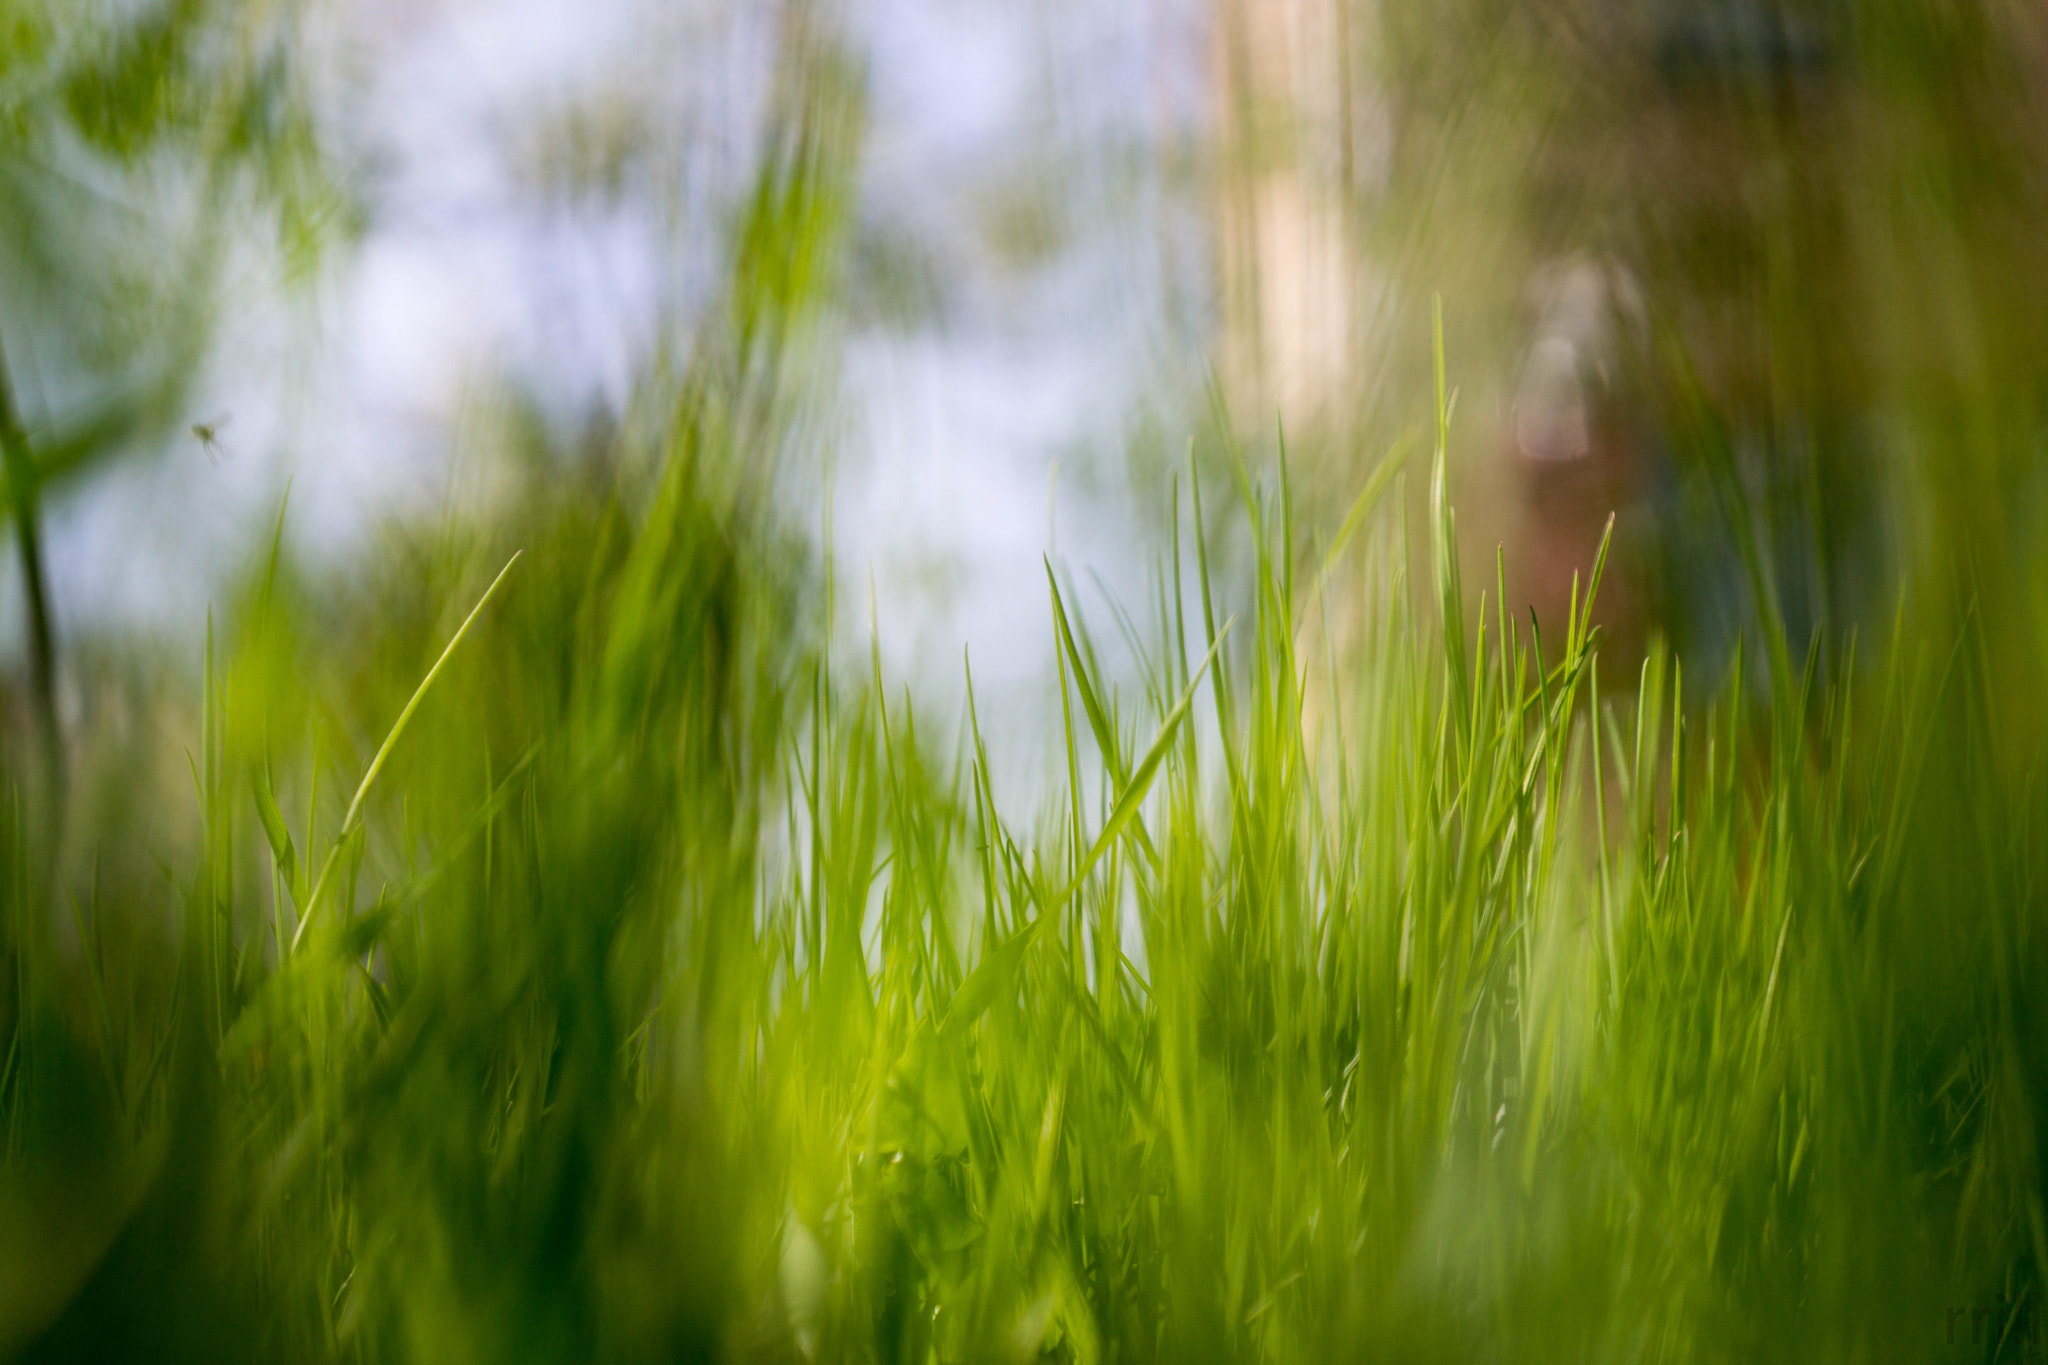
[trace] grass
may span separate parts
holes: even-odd
[[[534,474],[491,512],[397,533],[367,577],[313,584],[274,538],[194,660],[104,668],[60,823],[16,744],[0,830],[6,929],[0,1008],[0,1355],[27,1360],[1782,1360],[2015,1359],[2039,1348],[2048,1048],[2039,660],[2024,620],[1981,604],[2038,600],[2032,580],[1981,581],[1957,545],[1926,548],[1889,627],[1830,656],[1772,632],[1764,550],[1743,542],[1766,666],[1695,678],[1657,646],[1634,677],[1607,677],[1585,610],[1544,642],[1464,583],[1448,482],[1452,435],[1439,346],[1429,516],[1411,525],[1399,454],[1373,472],[1328,550],[1297,526],[1285,470],[1221,451],[1231,495],[1190,477],[1146,626],[1125,623],[1123,675],[1058,572],[1048,574],[1064,783],[1031,819],[1003,812],[977,719],[936,734],[868,662],[842,657],[823,575],[771,509],[778,484],[756,457],[781,445],[846,223],[845,170],[801,119],[742,217],[730,299],[674,378],[650,378],[608,459],[572,476]],[[1360,619],[1342,658],[1314,626],[1344,583]],[[1250,547],[1244,565],[1210,562],[1226,528]]]
[[[1544,652],[1482,592],[1468,613],[1437,449],[1429,582],[1413,586],[1400,513],[1361,512],[1357,541],[1309,583],[1356,574],[1376,603],[1355,659],[1305,658],[1288,503],[1242,471],[1233,509],[1183,508],[1248,526],[1255,562],[1232,598],[1196,525],[1164,564],[1137,697],[1114,689],[1074,599],[1051,580],[1068,786],[1035,823],[1005,819],[976,726],[934,737],[872,672],[833,659],[789,549],[691,437],[657,463],[651,513],[600,484],[422,544],[369,599],[333,612],[271,557],[208,650],[190,840],[103,818],[59,869],[20,837],[8,843],[12,975],[4,1098],[11,1207],[4,1324],[24,1358],[1099,1360],[2009,1358],[2032,1328],[2043,1239],[2037,1140],[2044,1058],[2040,769],[2002,750],[1983,624],[1893,629],[1881,655],[1833,679],[1780,662],[1768,695],[1682,674],[1661,650],[1626,684],[1605,677],[1583,614]],[[524,560],[480,586],[506,539]]]

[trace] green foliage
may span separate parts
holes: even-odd
[[[216,306],[219,268],[231,226],[249,210],[278,225],[286,265],[302,268],[340,220],[341,197],[326,172],[299,67],[299,5],[250,5],[239,0],[163,0],[137,5],[52,5],[39,0],[8,0],[0,8],[0,333],[8,365],[9,405],[37,487],[60,483],[112,456],[145,448],[172,424],[205,351]]]
[[[1655,648],[1636,679],[1604,678],[1587,585],[1560,641],[1540,645],[1462,582],[1446,471],[1451,405],[1439,343],[1429,524],[1411,547],[1397,451],[1374,471],[1323,557],[1297,543],[1283,463],[1275,493],[1231,450],[1235,502],[1189,487],[1191,556],[1170,547],[1133,697],[1113,686],[1073,590],[1049,576],[1066,788],[1030,823],[1002,813],[978,720],[936,737],[878,675],[834,656],[828,591],[773,509],[777,470],[847,238],[858,89],[826,56],[794,80],[734,246],[728,296],[673,368],[655,367],[604,460],[569,478],[537,475],[493,517],[396,535],[370,580],[315,588],[276,538],[207,636],[198,696],[165,703],[144,678],[128,700],[148,721],[88,745],[67,847],[44,843],[35,787],[10,780],[0,830],[0,1356],[30,1360],[1669,1360],[2009,1358],[2030,1343],[2047,1263],[2048,1044],[2042,736],[2010,721],[2041,683],[2023,619],[1988,620],[1964,554],[1934,550],[1887,636],[1834,675],[1782,638],[1748,642],[1772,667],[1697,680]],[[1371,604],[1346,657],[1309,657],[1303,643],[1339,573]],[[1249,572],[1212,572],[1204,530],[1227,518],[1249,533]]]
[[[1413,600],[1399,521],[1372,520],[1357,564],[1386,604],[1345,667],[1301,658],[1284,503],[1240,482],[1258,559],[1238,626],[1216,621],[1212,576],[1163,592],[1142,701],[1111,689],[1069,595],[1052,587],[1071,779],[1057,813],[1029,828],[1001,816],[977,727],[935,749],[909,709],[829,660],[798,593],[803,571],[699,427],[647,468],[651,498],[600,482],[541,491],[489,531],[428,540],[333,631],[278,557],[265,561],[207,657],[195,841],[173,845],[175,876],[80,900],[75,937],[45,931],[13,878],[23,1005],[7,1051],[8,1200],[50,1241],[9,1233],[7,1339],[29,1359],[201,1354],[314,1359],[1779,1359],[1932,1357],[2027,1315],[2039,1292],[2042,914],[2040,767],[2000,752],[1976,625],[1939,636],[1902,628],[1849,694],[1806,677],[1746,699],[1741,670],[1700,707],[1662,651],[1618,700],[1580,612],[1554,665],[1482,603],[1478,639],[1439,635]],[[180,935],[174,984],[106,967],[109,936]],[[1439,552],[1429,593],[1465,620],[1454,558]],[[522,559],[483,590],[505,540]]]
[[[22,573],[31,682],[41,741],[41,838],[60,841],[69,804],[66,750],[57,708],[57,629],[46,579],[40,525],[47,496],[118,457],[152,449],[177,425],[212,335],[221,267],[239,209],[254,208],[278,223],[288,271],[307,266],[339,200],[325,176],[295,63],[297,5],[224,0],[149,0],[137,5],[0,0],[0,465]]]

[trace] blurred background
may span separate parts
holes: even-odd
[[[1632,561],[1610,586],[1617,634],[1663,627],[1712,655],[1733,635],[1732,548],[1697,530],[1709,463],[1680,430],[1710,420],[1744,489],[1767,494],[1767,546],[1793,634],[1867,609],[1903,532],[1892,512],[1965,519],[2013,510],[2000,451],[2034,431],[1985,427],[1983,394],[2017,415],[2036,406],[2044,22],[2027,6],[1550,3],[1167,0],[1116,8],[1038,0],[878,0],[799,7],[845,62],[857,112],[834,135],[855,189],[853,236],[804,401],[813,407],[792,517],[823,536],[829,482],[836,569],[864,618],[870,589],[893,666],[949,675],[965,641],[994,685],[1042,674],[1037,560],[1050,548],[1141,594],[1164,485],[1193,433],[1269,447],[1283,424],[1310,486],[1337,503],[1427,402],[1430,300],[1442,296],[1461,412],[1459,493],[1480,558],[1507,543],[1522,596],[1548,616],[1613,510]],[[11,91],[8,354],[25,425],[56,432],[124,386],[151,399],[95,437],[95,473],[49,499],[49,596],[59,619],[191,631],[224,568],[267,527],[290,480],[294,538],[345,558],[383,514],[480,496],[506,422],[568,461],[715,293],[767,119],[790,9],[726,4],[361,3],[109,6],[92,22],[26,2]],[[1938,437],[1957,477],[1901,488],[1915,444]],[[5,593],[9,649],[26,639],[18,583]]]
[[[98,218],[102,206],[60,197],[108,160],[123,160],[119,210],[136,215],[126,255],[148,262],[171,227],[199,241],[207,279],[165,281],[147,303],[187,349],[141,421],[112,434],[97,472],[50,491],[45,555],[54,615],[80,630],[138,630],[189,639],[250,544],[267,541],[289,483],[291,544],[335,568],[377,553],[376,529],[390,518],[480,511],[533,460],[562,473],[604,449],[646,376],[685,351],[717,303],[792,66],[795,28],[842,69],[849,93],[823,152],[850,181],[849,225],[816,345],[785,405],[801,427],[760,463],[777,468],[785,521],[831,553],[849,639],[865,640],[872,610],[889,667],[957,700],[966,645],[984,688],[1038,705],[1050,675],[1041,556],[1055,547],[1139,597],[1165,520],[1128,475],[1180,462],[1213,330],[1210,15],[1197,3],[1119,7],[910,1],[857,4],[372,2],[110,8],[99,33],[46,12],[53,68],[98,45],[109,72],[65,74],[72,82],[180,83],[190,122],[139,158],[82,145],[70,127],[18,158],[51,171],[33,212]],[[65,330],[72,305],[52,292],[6,334],[29,429],[62,430],[102,376],[33,349],[38,329]],[[264,164],[236,167],[235,191],[199,205],[206,103],[253,97],[272,102]],[[21,668],[29,639],[17,562],[9,560],[4,646]],[[128,49],[159,40],[181,46],[158,71],[123,73]],[[228,61],[275,91],[245,98],[218,86]],[[170,367],[139,342],[120,364]],[[205,321],[168,325],[174,304]]]
[[[963,645],[996,695],[1035,704],[1051,678],[1039,557],[1050,552],[1128,603],[1142,602],[1188,442],[1220,480],[1233,442],[1257,465],[1286,433],[1305,521],[1327,532],[1383,452],[1429,414],[1430,308],[1441,298],[1457,409],[1454,492],[1476,581],[1491,583],[1500,545],[1515,606],[1560,633],[1572,581],[1617,518],[1601,622],[1624,657],[1658,631],[1713,674],[1764,601],[1797,643],[1887,616],[1897,569],[1927,537],[1982,533],[1989,581],[2039,497],[2045,27],[2031,5],[1458,0],[1152,0],[1127,7],[1021,0],[871,0],[855,5],[442,0],[57,6],[12,0],[6,86],[5,346],[18,421],[56,467],[39,499],[48,616],[67,630],[192,638],[227,572],[269,535],[289,483],[291,543],[331,566],[371,553],[385,520],[486,506],[511,451],[565,469],[603,449],[646,374],[682,350],[718,295],[799,28],[832,54],[848,90],[825,152],[847,176],[850,224],[777,453],[778,500],[831,563],[842,623],[863,639],[871,612],[889,668],[957,701]],[[18,555],[9,557],[0,640],[23,676],[35,633]]]
[[[1965,1072],[2014,1107],[1960,1176],[1974,1098],[1883,1187],[1999,1219],[1953,1241],[1971,1294],[2048,1249],[2035,1196],[2048,1039],[2027,1002],[2047,971],[2033,924],[2048,628],[2048,11],[2030,0],[391,0],[0,0],[0,448],[11,531],[0,566],[0,1016],[10,1178],[0,1182],[0,1353],[97,1360],[233,1336],[207,1305],[280,1303],[257,1354],[321,1356],[356,1331],[439,1360],[468,1332],[480,1357],[573,1359],[635,1303],[619,1339],[713,1354],[693,1333],[754,1311],[735,1285],[789,1294],[787,1354],[810,1332],[795,1201],[914,1175],[930,1232],[962,1166],[851,1178],[857,1143],[806,1086],[894,1087],[911,1025],[950,1018],[970,960],[1016,970],[1032,940],[995,920],[987,771],[962,759],[968,669],[1007,805],[1072,798],[1046,848],[1081,851],[1084,776],[1061,670],[1101,648],[1110,719],[1087,716],[1111,772],[1172,697],[1107,628],[1167,597],[1176,527],[1259,621],[1235,640],[1273,715],[1298,719],[1291,618],[1273,635],[1274,579],[1322,567],[1382,487],[1422,555],[1439,374],[1454,393],[1444,458],[1468,594],[1533,625],[1554,658],[1603,544],[1601,683],[1610,699],[1669,641],[1691,706],[1741,670],[1757,708],[1835,707],[1846,678],[1905,620],[1939,657],[1901,650],[1870,762],[1886,857],[1807,791],[1797,724],[1754,746],[1781,846],[1777,939],[1818,900],[1861,966],[1805,1005],[1863,1075],[1945,1077],[1906,1107],[1930,1126]],[[1401,742],[1436,729],[1439,752],[1390,825],[1467,857],[1435,693],[1370,672],[1374,563],[1315,575],[1308,623]],[[1883,1341],[1903,1270],[1969,1218],[1900,1225],[1846,1162],[1812,1228],[1843,1273],[1839,1321]],[[1202,1009],[1243,1002],[1242,1057],[1286,1058],[1261,1019],[1325,961],[1304,936],[1300,973],[1249,989],[1245,955],[1178,983]],[[1288,859],[1225,823],[1227,851],[1190,825],[1189,924]],[[394,749],[435,659],[516,549],[521,574]],[[1228,815],[1290,837],[1314,803],[1291,750],[1268,746],[1271,805]],[[1702,905],[1760,896],[1737,808]],[[1733,792],[1744,713],[1683,731]],[[1779,959],[1743,930],[1760,1065]],[[1499,1147],[1500,1114],[1449,1067],[1444,1111]],[[1207,1255],[1154,1208],[1133,1264]],[[1261,562],[1260,495],[1291,506],[1294,563]],[[1097,633],[1057,654],[1046,562]],[[1660,817],[1653,736],[1629,815],[1646,849]],[[1831,1100],[1836,1153],[1859,1156],[1870,1110]],[[1850,933],[1874,903],[1911,929],[1880,953]],[[1360,823],[1388,887],[1407,886],[1402,844]],[[877,1323],[904,1303],[886,1247],[872,1258]],[[1106,929],[1088,957],[1120,1000],[1123,939]],[[1350,1070],[1296,1076],[1309,1107],[1350,1092]],[[1117,1008],[1139,1055],[1158,1038],[1134,994]],[[1849,1209],[1888,1239],[1866,1280]],[[758,1048],[767,1017],[794,1019],[780,1067]],[[1395,1016],[1341,981],[1330,997],[1360,1020]],[[1013,917],[1041,877],[1009,846]],[[763,1131],[816,1147],[785,1170]],[[1733,1207],[1703,1178],[1699,1227]],[[1400,1175],[1449,1169],[1425,1143]],[[1279,1168],[1238,1147],[1226,1175]],[[1711,962],[1683,980],[1745,983]]]

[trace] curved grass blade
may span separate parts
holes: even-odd
[[[314,917],[341,851],[356,831],[363,803],[371,786],[403,733],[422,699],[480,614],[524,552],[515,552],[455,632],[394,723],[361,780],[332,843],[292,941],[292,950],[296,951]]]
[[[986,955],[962,983],[949,1002],[942,1028],[956,1034],[971,1025],[1015,979],[1030,943],[1086,881],[1088,875],[1132,820],[1164,761],[1189,710],[1196,690],[1215,658],[1235,620],[1227,620],[1172,712],[1166,717],[1147,752],[1135,768],[1113,810],[1080,865],[1073,882],[1041,906],[1036,916]]]

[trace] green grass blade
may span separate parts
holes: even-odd
[[[366,796],[421,701],[453,653],[518,560],[521,552],[515,552],[468,614],[407,702],[370,764],[353,797],[322,866],[322,870],[304,906],[300,921],[291,943],[295,953],[316,914],[339,859],[339,855],[355,832]]]

